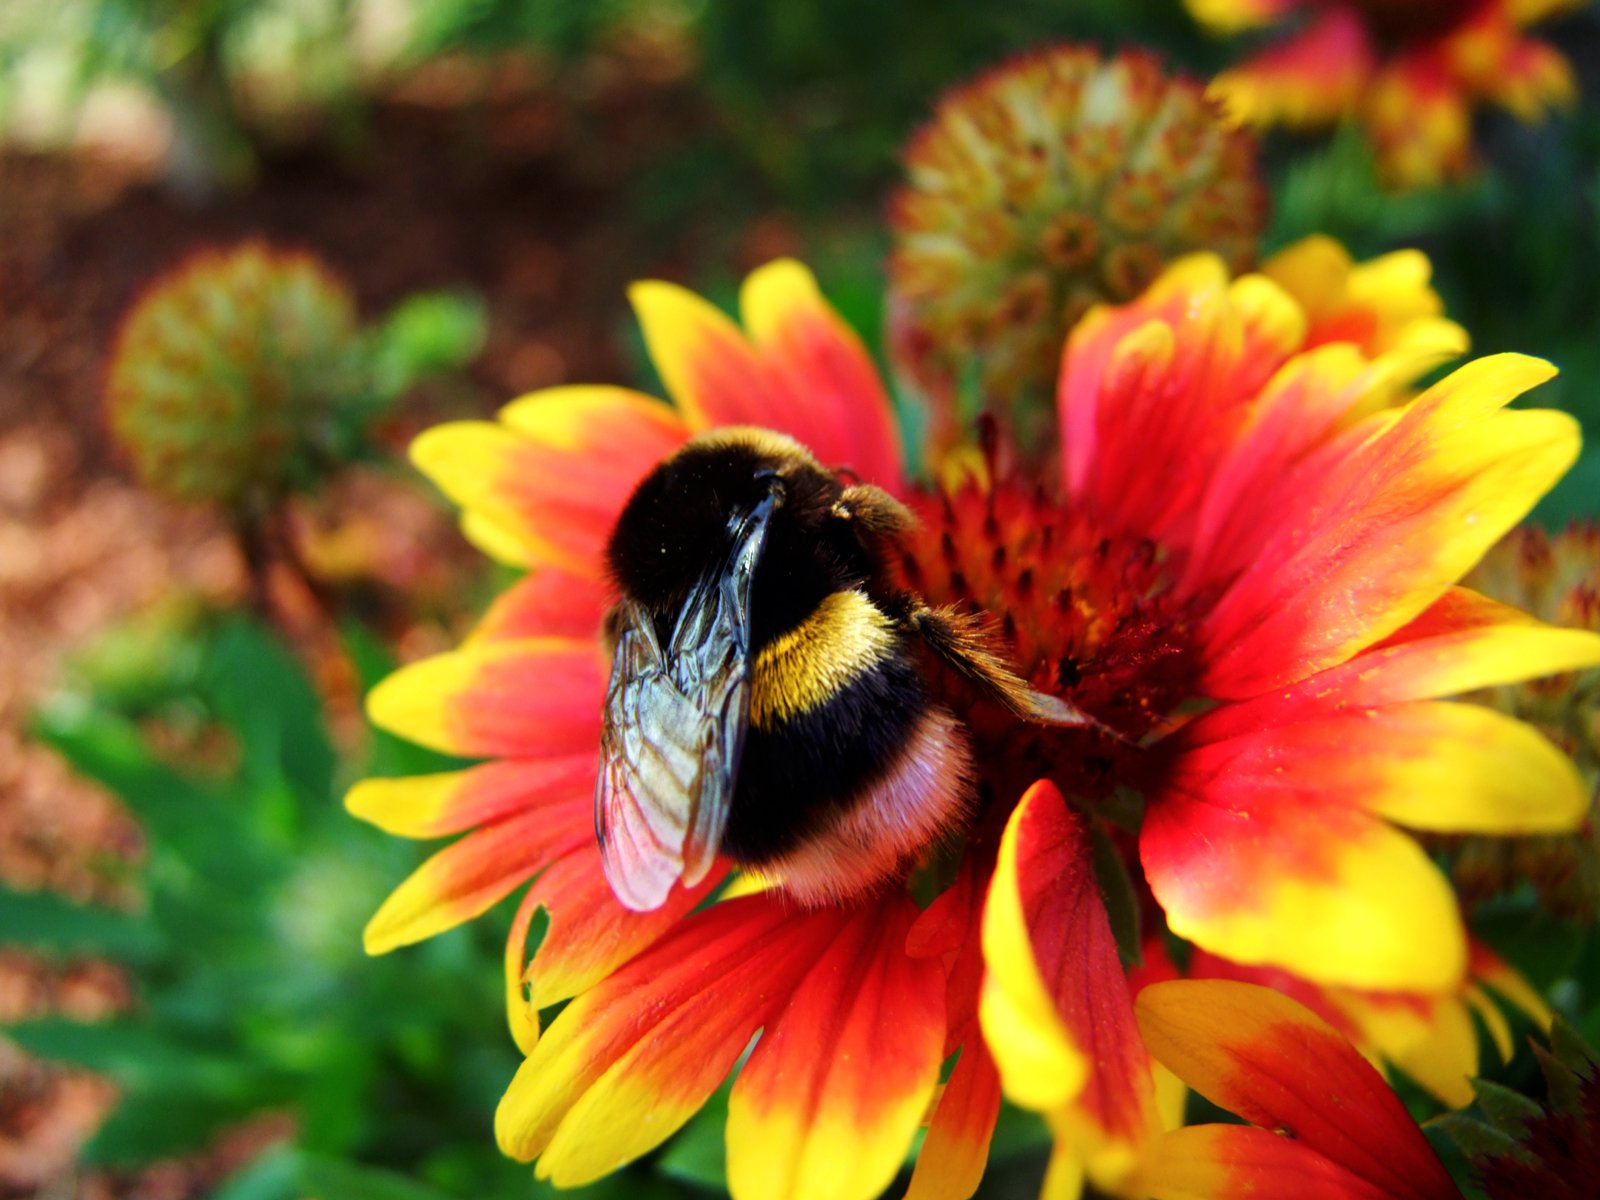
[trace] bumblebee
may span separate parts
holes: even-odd
[[[621,598],[605,622],[614,660],[604,708],[595,814],[605,873],[621,903],[640,912],[660,907],[674,883],[696,884],[720,853],[780,883],[802,904],[819,904],[870,890],[900,872],[969,817],[973,776],[966,732],[951,711],[931,697],[922,663],[927,651],[1023,719],[1073,727],[1096,723],[1061,700],[1032,690],[991,650],[981,619],[952,608],[935,609],[893,583],[890,555],[915,516],[883,489],[842,480],[790,437],[762,429],[733,426],[697,436],[652,471],[631,495],[608,541],[608,568]]]

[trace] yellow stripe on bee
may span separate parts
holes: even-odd
[[[802,624],[774,640],[758,653],[752,673],[750,723],[758,728],[769,728],[828,702],[855,678],[892,653],[896,635],[894,622],[859,591],[841,591],[830,594]]]

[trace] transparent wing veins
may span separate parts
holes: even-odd
[[[650,613],[635,601],[624,599],[615,615],[618,638],[605,704],[596,805],[596,824],[607,878],[622,904],[639,912],[659,908],[677,880],[691,887],[710,871],[725,830],[747,726],[749,705],[751,585],[774,501],[770,498],[735,521],[730,556],[705,574],[685,602],[664,648]]]

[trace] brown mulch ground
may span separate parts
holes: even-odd
[[[420,398],[391,432],[397,447],[413,428],[443,414],[485,413],[523,391],[564,381],[619,379],[624,285],[644,271],[670,270],[670,248],[644,243],[628,218],[629,185],[698,119],[673,84],[630,79],[625,71],[591,79],[577,97],[514,68],[487,72],[446,65],[408,83],[375,109],[368,136],[353,158],[306,150],[269,161],[250,192],[197,207],[177,203],[160,185],[106,161],[14,155],[0,156],[0,883],[19,889],[54,888],[80,899],[114,899],[97,864],[138,855],[139,831],[110,797],[74,778],[55,757],[26,741],[25,715],[59,676],[63,657],[96,632],[178,589],[226,603],[243,596],[244,571],[231,536],[210,514],[178,509],[136,486],[107,437],[99,415],[99,379],[118,315],[148,279],[198,247],[258,237],[315,251],[350,280],[364,313],[375,315],[414,291],[456,287],[482,295],[490,313],[489,340],[466,385]],[[129,1176],[79,1174],[74,1151],[115,1100],[105,1082],[28,1060],[0,1039],[0,1200],[32,1196],[201,1196],[240,1150],[232,1144],[203,1159]],[[127,983],[102,963],[47,963],[0,951],[0,1021],[52,1011],[93,1018],[129,1001]],[[345,512],[436,561],[465,553],[444,515],[419,490],[375,476],[341,484]],[[259,1145],[259,1133],[246,1130],[236,1142]]]

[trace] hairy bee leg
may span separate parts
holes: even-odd
[[[916,526],[916,517],[906,506],[882,489],[872,485],[856,484],[844,489],[839,499],[833,506],[833,515],[841,519],[855,522],[862,532],[872,537],[890,537]]]
[[[1071,728],[1090,728],[1123,742],[1126,737],[1061,698],[1033,689],[990,649],[993,637],[983,616],[950,607],[936,609],[917,602],[906,612],[905,621],[939,658],[971,682],[985,690],[1017,717],[1036,723]]]

